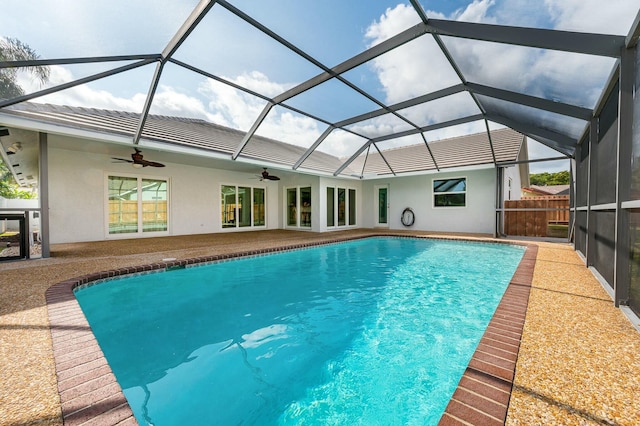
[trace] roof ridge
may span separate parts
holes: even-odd
[[[76,113],[97,115],[104,116],[112,116],[134,118],[139,119],[143,115],[139,112],[112,109],[78,106],[60,105],[56,104],[31,102],[26,101],[12,106],[9,108],[20,110],[28,110],[41,112],[64,113]],[[203,119],[197,118],[173,116],[158,114],[149,114],[148,117],[172,121],[190,122],[197,123],[215,124]]]

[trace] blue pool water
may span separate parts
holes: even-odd
[[[374,238],[157,273],[127,277],[76,290],[77,298],[140,424],[167,425],[303,424],[308,425],[426,425],[437,424],[524,252],[524,248],[508,245],[401,238]]]

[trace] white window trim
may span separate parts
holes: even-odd
[[[232,232],[240,230],[262,229],[266,229],[268,221],[267,194],[268,190],[266,186],[241,184],[237,183],[221,183],[218,188],[218,207],[221,213],[222,204],[221,195],[223,186],[236,187],[235,196],[235,204],[238,205],[238,187],[251,188],[250,198],[251,206],[251,222],[250,226],[239,226],[239,222],[237,220],[234,227],[223,227],[222,216],[219,217],[218,225],[220,228],[221,232]],[[264,205],[265,212],[264,225],[254,225],[255,218],[253,214],[253,205],[254,189],[262,189],[264,192]],[[237,217],[237,210],[235,214]]]
[[[467,196],[469,192],[469,181],[467,176],[451,176],[453,177],[441,178],[433,178],[431,181],[432,202],[431,205],[432,209],[438,209],[436,210],[445,209],[464,209],[468,207],[468,198]],[[442,192],[436,193],[434,190],[434,181],[452,180],[456,179],[465,179],[465,191],[460,191]],[[451,194],[465,194],[465,206],[436,206],[436,195]]]
[[[374,201],[375,219],[375,223],[374,227],[383,228],[389,228],[390,224],[389,225],[390,219],[389,215],[390,211],[390,200],[389,202],[390,184],[383,184],[381,185],[374,185]],[[387,213],[387,223],[379,223],[379,189],[387,189],[387,203],[386,207]]]
[[[113,172],[104,172],[104,219],[103,217],[105,239],[123,239],[164,236],[171,235],[171,192],[171,179],[165,176],[144,175],[127,173]],[[142,197],[138,196],[138,232],[111,234],[109,231],[109,177],[137,178],[138,190],[139,195],[141,188],[141,181],[144,179],[165,181],[167,184],[167,231],[153,231],[143,232],[142,227]]]
[[[295,186],[288,186],[283,188],[283,199],[284,203],[283,208],[283,224],[286,229],[307,230],[311,230],[313,227],[314,207],[312,202],[311,216],[310,220],[311,222],[311,226],[301,226],[301,219],[302,208],[301,203],[301,189],[306,188],[310,188],[312,199],[313,199],[313,185],[297,185]],[[288,190],[296,189],[296,225],[288,225]]]
[[[350,212],[349,207],[349,191],[351,190],[355,191],[355,204],[357,207],[358,196],[359,189],[357,188],[344,185],[327,185],[323,192],[323,196],[326,197],[327,188],[334,188],[334,225],[330,226],[326,225],[326,219],[325,221],[326,229],[335,230],[335,229],[356,228],[358,227],[358,223],[357,208],[356,209],[355,223],[352,225],[349,224],[349,216]],[[339,225],[338,223],[338,189],[345,189],[345,225]],[[326,198],[325,201],[326,204]]]

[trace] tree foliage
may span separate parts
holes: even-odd
[[[19,187],[10,171],[4,162],[0,158],[0,197],[11,199],[17,198],[22,199],[30,199],[37,198],[37,194],[34,192],[24,190]]]
[[[569,171],[562,171],[560,172],[552,173],[546,172],[535,174],[530,174],[530,184],[533,185],[543,186],[556,185],[568,185],[570,182],[570,175]]]
[[[41,84],[45,84],[50,75],[49,68],[42,66],[33,66],[29,67],[16,67],[0,68],[0,99],[6,99],[24,95],[24,91],[17,81],[18,71],[26,71],[30,73],[39,80]],[[35,51],[26,44],[17,39],[0,37],[0,62],[33,61],[39,58]],[[12,174],[4,162],[0,158],[0,196],[9,199],[16,198],[29,199],[38,197],[35,192],[22,190],[15,180]]]
[[[42,66],[34,66],[30,67],[9,67],[0,69],[0,98],[7,99],[23,95],[24,91],[17,82],[17,76],[19,71],[26,71],[30,73],[35,77],[43,84],[48,80],[50,72],[49,68]],[[14,38],[4,38],[0,37],[0,62],[27,61],[33,61],[39,58],[35,51],[26,44]]]

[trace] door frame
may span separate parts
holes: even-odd
[[[390,195],[389,184],[385,184],[381,185],[374,185],[374,209],[375,213],[374,222],[374,227],[384,227],[389,228],[389,212],[390,208],[389,195]],[[380,216],[379,195],[380,189],[386,189],[387,196],[386,197],[386,223],[380,223]]]

